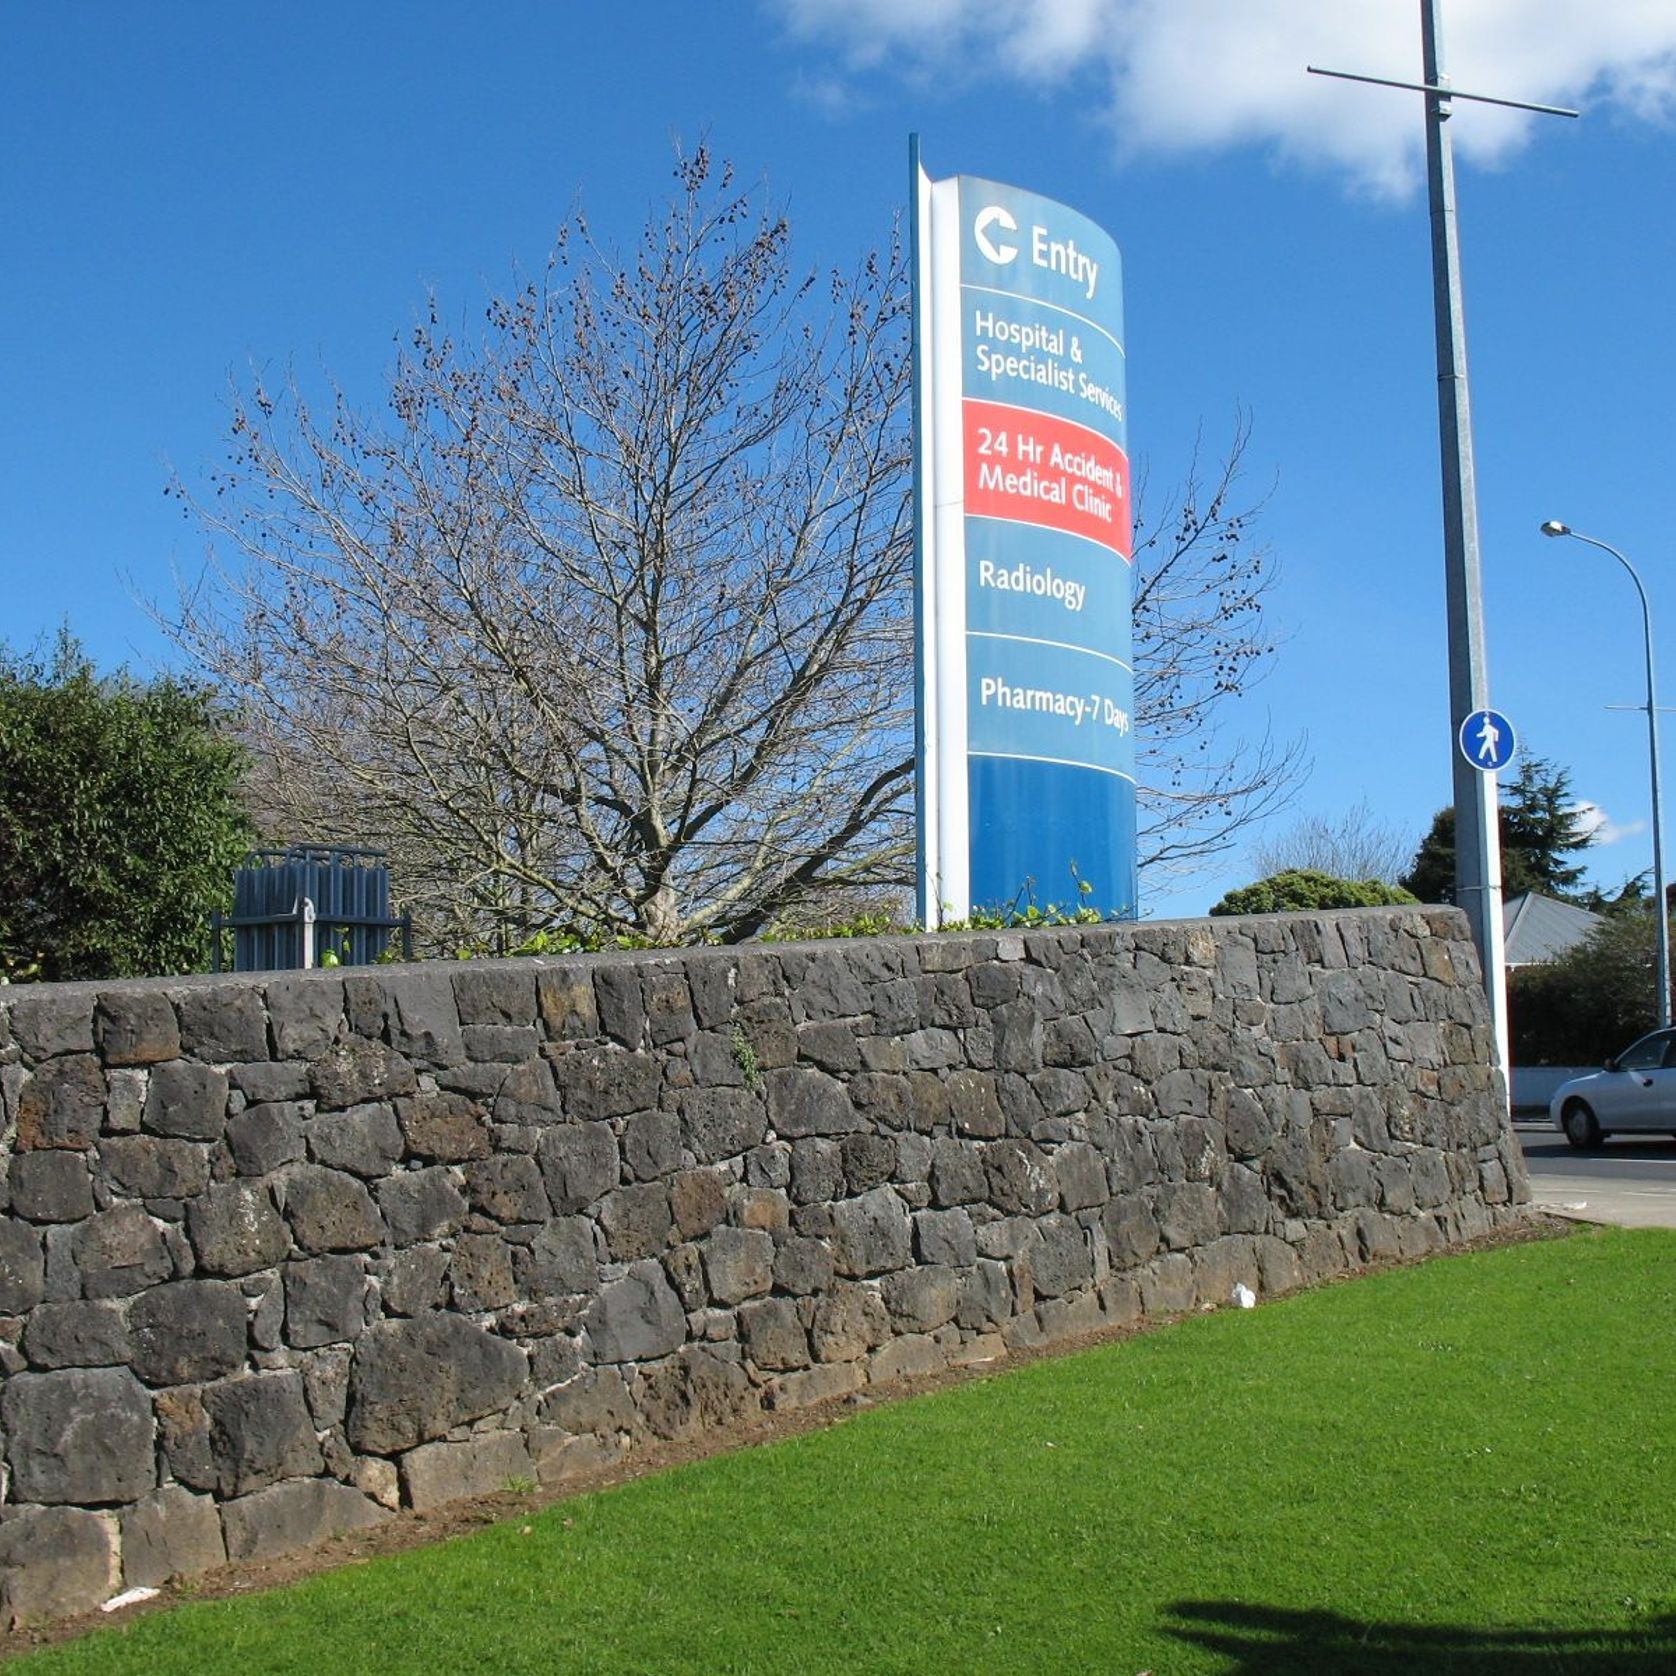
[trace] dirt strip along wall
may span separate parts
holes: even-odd
[[[635,1446],[1150,1317],[1227,1303],[1237,1284],[1268,1297],[1382,1258],[1437,1252],[1509,1222],[1527,1195],[1464,917],[1417,908],[606,956],[10,989],[0,1001],[0,1610],[17,1623],[89,1608],[124,1590],[293,1550],[417,1507],[592,1470]]]

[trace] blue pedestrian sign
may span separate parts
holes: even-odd
[[[1470,765],[1486,772],[1496,772],[1508,765],[1517,750],[1517,737],[1511,722],[1500,712],[1487,708],[1474,711],[1461,724],[1458,737],[1460,751]]]

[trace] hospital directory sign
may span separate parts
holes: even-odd
[[[920,914],[928,926],[1030,901],[1127,917],[1136,912],[1131,570],[1132,538],[1119,251],[1107,233],[1078,213],[1035,194],[969,176],[931,182],[914,157],[916,506],[919,662]]]

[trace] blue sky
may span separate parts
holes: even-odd
[[[1242,405],[1253,416],[1252,491],[1272,490],[1260,527],[1284,573],[1271,605],[1285,643],[1240,726],[1308,737],[1315,770],[1289,816],[1338,813],[1359,801],[1417,838],[1450,791],[1435,386],[1417,95],[1322,86],[1304,63],[1417,78],[1419,10],[1412,0],[920,0],[650,0],[616,6],[507,0],[239,7],[175,0],[167,7],[9,5],[0,16],[0,638],[22,647],[67,621],[102,665],[164,666],[171,652],[142,605],[200,566],[203,538],[162,493],[171,466],[194,480],[219,457],[229,381],[254,366],[336,376],[360,406],[376,408],[395,342],[434,288],[448,317],[467,319],[518,264],[536,268],[577,193],[598,227],[627,239],[669,183],[671,140],[701,137],[787,201],[804,261],[850,263],[905,205],[907,134],[919,131],[932,172],[987,174],[1060,198],[1107,226],[1124,250],[1131,448],[1160,486],[1182,472],[1199,433],[1213,456]],[[1571,767],[1575,789],[1624,834],[1593,852],[1594,873],[1610,884],[1648,865],[1647,763],[1642,719],[1606,708],[1642,700],[1639,618],[1629,581],[1607,557],[1536,533],[1553,516],[1624,549],[1642,570],[1676,703],[1676,549],[1670,512],[1676,251],[1676,0],[1623,0],[1590,9],[1543,0],[1448,0],[1449,63],[1459,86],[1586,107],[1579,123],[1459,109],[1456,128],[1492,692],[1532,748]],[[1251,869],[1239,851],[1200,877],[1150,894],[1148,912],[1198,912]]]

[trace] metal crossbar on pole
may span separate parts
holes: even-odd
[[[1424,80],[1413,84],[1308,67],[1310,73],[1418,91],[1425,97],[1427,174],[1432,243],[1435,329],[1442,473],[1450,699],[1450,749],[1456,834],[1457,901],[1467,914],[1480,957],[1498,1062],[1510,1076],[1497,793],[1495,776],[1470,764],[1455,746],[1465,720],[1489,705],[1484,639],[1480,556],[1452,149],[1448,126],[1452,99],[1461,99],[1569,116],[1576,112],[1451,89],[1444,73],[1441,31],[1441,0],[1420,0]]]

